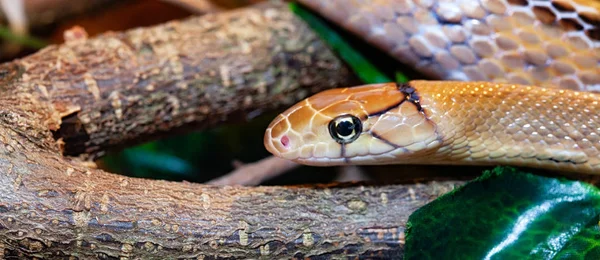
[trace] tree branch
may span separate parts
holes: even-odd
[[[13,194],[2,195],[0,236],[10,256],[21,253],[46,258],[53,255],[101,256],[106,258],[139,257],[143,259],[194,258],[205,256],[210,259],[219,258],[298,257],[347,255],[364,256],[371,254],[399,257],[402,252],[405,224],[411,212],[436,197],[451,190],[457,183],[448,182],[413,185],[331,187],[258,187],[254,188],[210,186],[139,179],[120,178],[100,172],[83,172],[79,169],[68,169],[64,172],[46,170],[50,173],[43,176],[48,182],[42,182],[34,176],[13,173],[1,183],[6,187],[12,187]],[[23,169],[18,165],[13,165],[13,169]]]
[[[55,135],[66,143],[65,154],[72,155],[89,152],[95,159],[111,146],[128,145],[155,138],[161,134],[182,129],[198,129],[226,121],[233,117],[242,118],[249,113],[255,115],[263,111],[288,106],[311,93],[328,88],[351,84],[349,71],[303,23],[281,9],[240,9],[219,15],[211,15],[173,22],[156,27],[134,30],[124,33],[107,34],[90,40],[76,41],[62,45],[50,47],[14,64],[25,69],[29,84],[51,102],[55,110],[64,120]]]
[[[111,33],[87,40],[76,37],[63,45],[52,46],[28,57],[0,65],[0,224],[0,256],[53,258],[78,257],[163,259],[168,258],[278,258],[324,256],[401,256],[405,223],[411,212],[461,183],[457,182],[371,186],[362,185],[307,187],[225,187],[130,178],[95,169],[89,163],[62,155],[88,153],[95,158],[107,149],[120,147],[180,131],[213,126],[236,119],[235,115],[246,116],[284,107],[322,89],[352,85],[350,72],[306,26],[277,1],[230,12],[199,17],[149,28],[141,28],[122,33]]]

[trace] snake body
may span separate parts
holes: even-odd
[[[439,80],[482,81],[531,85],[589,91],[600,91],[600,1],[594,0],[400,0],[297,0],[305,5],[376,46],[401,62],[416,69],[429,78]]]
[[[600,3],[592,0],[376,0],[298,0],[406,64],[428,76],[434,81],[418,80],[403,84],[388,83],[327,90],[301,101],[274,119],[265,132],[264,145],[273,154],[302,164],[320,166],[356,164],[417,164],[514,165],[583,173],[600,174],[600,121],[598,117],[600,93]]]

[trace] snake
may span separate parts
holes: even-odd
[[[264,133],[264,147],[273,155],[305,165],[318,166],[408,164],[451,165],[507,165],[592,174],[600,174],[600,12],[600,2],[589,0],[374,0],[329,0],[298,0],[304,5],[314,10],[344,29],[361,37],[400,62],[414,68],[428,78],[402,82],[376,83],[324,90],[294,104],[274,118]]]

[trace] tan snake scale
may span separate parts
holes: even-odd
[[[418,80],[403,84],[388,83],[328,90],[301,101],[274,119],[265,134],[265,146],[274,155],[308,165],[381,164],[422,164],[515,165],[585,173],[600,174],[600,121],[598,117],[600,93],[600,3],[596,1],[470,0],[447,1],[407,0],[332,0],[328,1],[299,0],[304,4],[403,62],[437,81]]]

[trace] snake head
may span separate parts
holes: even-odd
[[[271,123],[265,132],[264,143],[267,150],[276,156],[307,165],[322,166],[351,164],[381,164],[390,163],[402,156],[425,150],[437,138],[434,124],[426,118],[415,91],[407,85],[398,85],[394,83],[385,83],[346,88],[330,89],[316,94],[294,105],[279,115]]]

